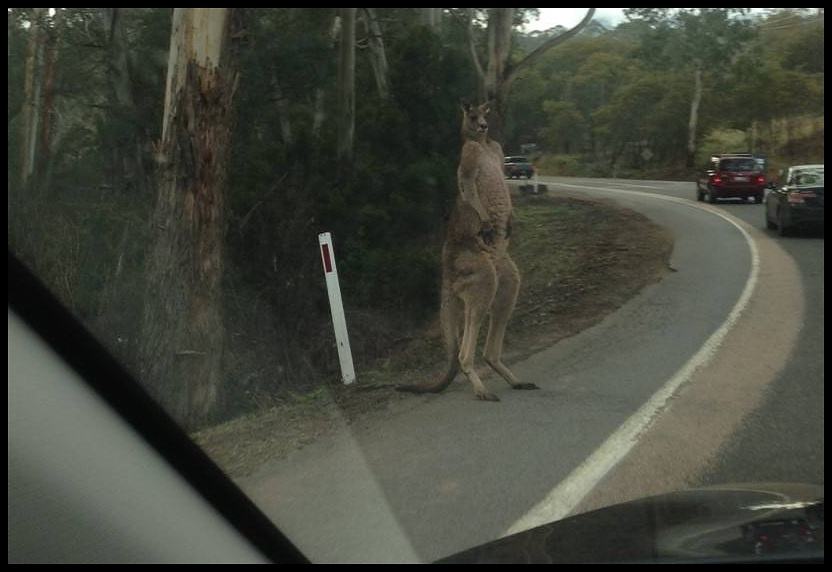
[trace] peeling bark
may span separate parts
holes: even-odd
[[[163,137],[159,146],[158,198],[153,220],[156,240],[148,259],[148,278],[142,338],[142,377],[149,385],[152,393],[172,415],[188,429],[196,428],[211,418],[220,406],[222,382],[221,369],[224,341],[224,329],[221,303],[226,173],[232,130],[231,110],[237,81],[236,63],[231,45],[238,21],[232,9],[176,9],[170,57]]]

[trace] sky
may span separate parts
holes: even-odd
[[[539,8],[540,14],[540,19],[528,25],[525,29],[527,32],[538,30],[543,31],[558,25],[570,28],[577,24],[587,13],[588,8]],[[624,21],[623,8],[597,8],[594,19],[612,27]]]
[[[525,27],[524,31],[529,32],[537,30],[544,31],[558,25],[570,28],[577,24],[587,13],[588,8],[539,8],[541,18]],[[614,27],[625,20],[624,14],[622,8],[597,8],[594,19],[602,23],[608,27]],[[752,13],[760,11],[763,9],[757,8],[752,8]]]

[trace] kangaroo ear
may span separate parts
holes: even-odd
[[[463,99],[461,101],[460,99],[460,104],[463,111],[463,112],[467,114],[471,110],[472,106],[467,100]]]

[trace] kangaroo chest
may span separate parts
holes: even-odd
[[[512,205],[509,191],[504,179],[502,167],[502,158],[495,157],[490,151],[485,150],[480,157],[480,163],[476,179],[476,185],[480,200],[490,216],[492,222],[498,229],[503,230],[511,213]]]

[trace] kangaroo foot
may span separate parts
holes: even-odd
[[[499,397],[492,393],[486,392],[476,393],[477,399],[487,401],[491,401],[498,402],[500,401]]]
[[[519,383],[512,385],[512,389],[519,390],[533,390],[540,389],[538,386],[533,383]]]

